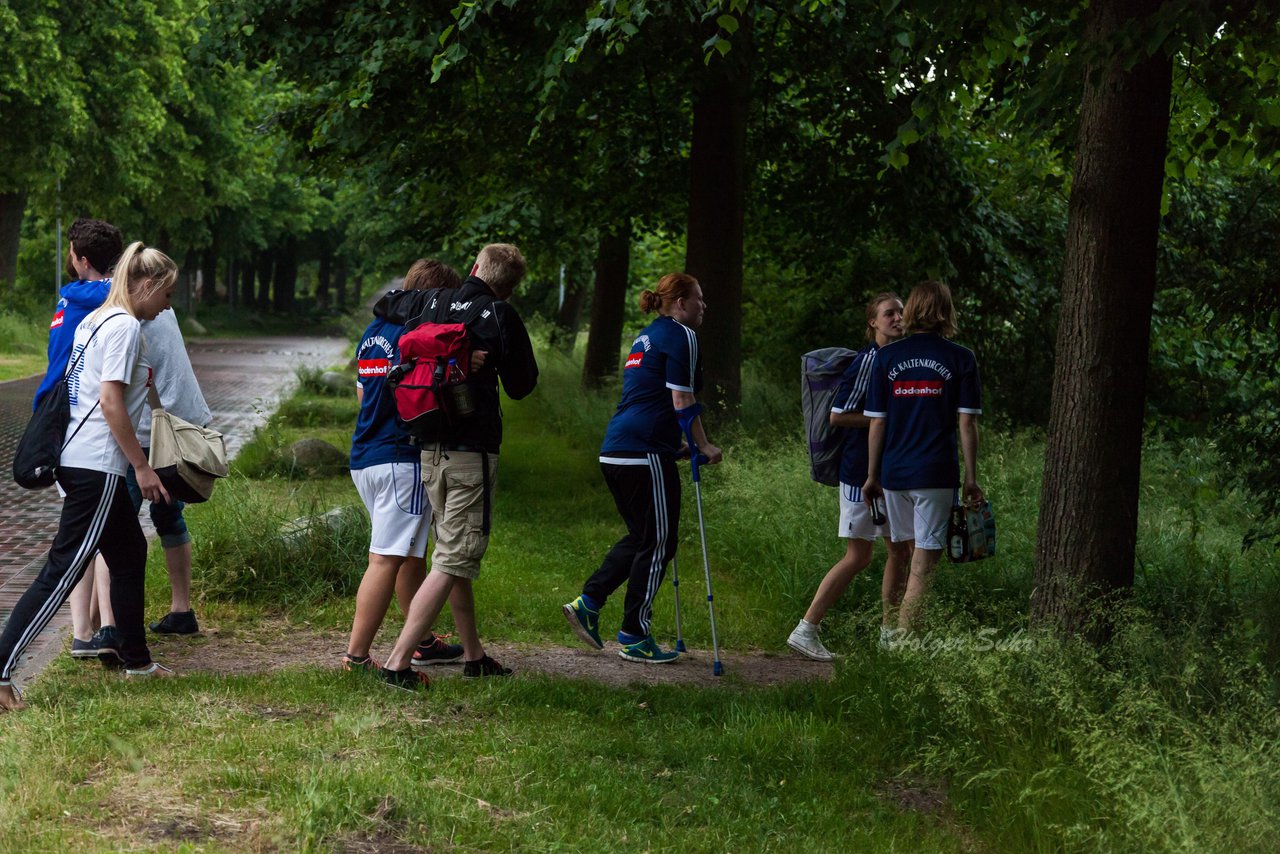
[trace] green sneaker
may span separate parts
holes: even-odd
[[[656,643],[651,636],[647,636],[640,641],[632,644],[623,644],[619,651],[619,656],[624,659],[649,664],[662,664],[674,662],[679,656],[679,652],[671,651],[663,651]]]
[[[581,595],[572,602],[562,606],[562,611],[566,619],[575,632],[582,640],[596,649],[602,649],[603,645],[598,631],[599,613],[588,608]]]

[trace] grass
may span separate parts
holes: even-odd
[[[920,649],[884,654],[872,643],[878,616],[878,572],[865,573],[823,624],[824,640],[843,655],[832,681],[747,690],[729,674],[716,688],[661,686],[621,688],[527,674],[496,685],[440,680],[424,699],[322,669],[129,685],[60,660],[30,692],[31,709],[0,726],[0,849],[339,850],[378,845],[537,850],[1269,850],[1280,827],[1280,716],[1276,716],[1280,562],[1272,551],[1239,548],[1249,515],[1242,498],[1219,487],[1213,446],[1151,444],[1145,457],[1139,579],[1114,642],[1102,651],[1030,632],[1026,621],[1043,442],[1035,434],[985,435],[980,479],[998,510],[1001,550],[995,559],[940,571]],[[558,613],[621,530],[594,458],[612,395],[580,396],[572,362],[548,357],[541,389],[525,403],[510,404],[496,497],[494,538],[477,591],[482,633],[501,640],[573,643]],[[224,629],[257,626],[282,613],[292,625],[348,630],[367,532],[358,526],[315,526],[307,537],[281,538],[286,522],[356,501],[346,476],[314,479],[247,463],[210,501],[188,513],[197,548],[197,609]],[[727,435],[725,464],[706,471],[704,490],[721,641],[729,648],[778,650],[824,572],[837,556],[834,491],[810,484],[800,441],[779,425],[752,436],[712,424],[713,440]],[[330,435],[354,417],[353,401],[306,382],[241,459],[309,433]],[[687,489],[681,530],[687,639],[696,649],[709,644],[691,492]],[[158,548],[152,550],[148,612],[168,604]],[[670,642],[670,594],[663,591],[654,617],[661,641]],[[752,392],[784,414],[784,390]],[[393,613],[378,642],[385,647],[399,626]],[[619,602],[605,612],[605,629],[617,626]]]

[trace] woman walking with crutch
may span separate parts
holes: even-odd
[[[621,630],[617,634],[622,659],[645,663],[668,663],[678,658],[678,652],[660,649],[650,633],[652,605],[677,546],[681,491],[675,463],[683,448],[680,414],[697,406],[696,394],[702,385],[696,330],[702,323],[705,305],[698,280],[681,272],[664,276],[654,290],[642,291],[640,309],[660,315],[635,340],[624,365],[622,398],[606,432],[598,461],[628,533],[612,547],[577,599],[561,608],[569,624],[584,641],[598,650],[604,647],[599,632],[599,614],[608,597],[625,582],[627,586]],[[700,418],[693,417],[689,432],[708,464],[720,463],[722,451],[708,442]]]
[[[143,454],[135,432],[147,398],[152,373],[142,345],[139,320],[151,320],[168,307],[177,277],[176,265],[164,254],[137,241],[126,249],[118,264],[106,302],[78,325],[71,351],[67,381],[71,412],[57,473],[58,484],[66,494],[57,531],[43,570],[16,604],[0,637],[0,710],[13,711],[24,705],[11,683],[12,672],[27,645],[40,633],[76,585],[96,551],[100,550],[111,572],[111,600],[121,641],[120,653],[128,676],[167,675],[171,672],[152,661],[143,626],[144,580],[147,545],[124,480],[129,466],[134,466],[141,493],[147,500],[169,502],[169,496]]]

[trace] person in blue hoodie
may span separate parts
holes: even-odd
[[[63,286],[51,321],[48,348],[48,368],[33,401],[33,412],[41,399],[61,378],[67,367],[75,331],[82,319],[105,302],[111,284],[110,273],[123,251],[122,233],[116,226],[100,220],[81,218],[74,222],[68,232],[69,244],[66,272],[73,280]]]
[[[63,286],[50,325],[47,372],[33,399],[33,411],[42,398],[62,377],[67,368],[76,330],[82,320],[105,302],[111,286],[110,275],[124,250],[120,228],[101,220],[79,217],[68,230],[69,247],[65,271],[72,280]],[[115,621],[110,603],[109,574],[94,572],[99,560],[94,560],[69,597],[73,627],[72,656],[78,658],[96,658],[104,654],[104,663],[113,664],[118,661],[118,651],[112,637]],[[95,584],[100,586],[99,595],[95,598]]]

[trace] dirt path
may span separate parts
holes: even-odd
[[[671,665],[641,665],[619,659],[616,644],[609,643],[601,652],[582,647],[546,646],[492,642],[486,644],[486,652],[519,674],[543,674],[561,677],[586,679],[612,686],[639,684],[747,685],[762,686],[831,678],[833,665],[806,660],[797,655],[746,651],[721,652],[725,675],[721,678],[713,677],[711,650],[692,650]],[[221,674],[226,675],[261,674],[302,667],[336,668],[347,641],[346,633],[317,630],[273,619],[245,629],[213,626],[192,637],[154,637],[149,641],[155,658],[181,673]],[[447,678],[461,675],[460,665],[430,667],[432,678]],[[380,644],[374,654],[387,652]]]

